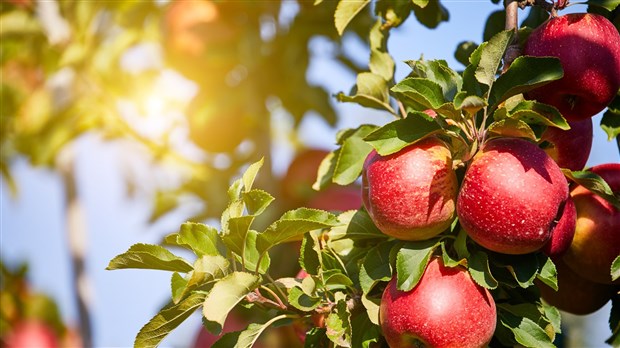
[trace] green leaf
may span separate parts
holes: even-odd
[[[179,234],[176,239],[178,244],[187,246],[198,256],[209,255],[213,256],[220,255],[217,247],[219,239],[217,230],[213,227],[198,223],[187,222],[181,225]]]
[[[304,348],[329,348],[330,346],[329,340],[326,335],[326,329],[324,328],[312,327],[306,334]]]
[[[289,304],[298,309],[305,312],[310,312],[317,308],[322,302],[322,298],[307,295],[302,289],[297,287],[294,287],[290,289],[288,296],[288,300]]]
[[[456,60],[465,66],[469,65],[469,61],[471,54],[475,51],[478,46],[475,42],[469,41],[464,41],[459,43],[455,51],[454,56]]]
[[[558,290],[557,277],[557,270],[551,258],[543,254],[539,254],[538,257],[539,259],[538,264],[541,265],[537,277],[538,279],[551,288],[556,291]]]
[[[427,6],[431,0],[411,0],[413,4],[421,8],[423,8]]]
[[[282,314],[262,324],[252,323],[243,331],[233,332],[224,334],[218,341],[213,344],[212,348],[228,348],[232,347],[239,348],[249,348],[253,347],[260,335],[269,327],[278,321],[279,321],[293,317],[290,315]]]
[[[367,211],[363,209],[355,211],[348,224],[346,230],[346,237],[354,239],[355,241],[359,241],[373,239],[383,239],[387,238],[386,235],[381,232],[372,221]],[[332,229],[329,234],[331,239],[341,238],[345,236],[342,236],[337,235],[330,233],[336,229]],[[342,213],[340,217],[342,221]]]
[[[233,252],[240,256],[244,253],[244,247],[246,243],[246,237],[255,218],[255,216],[249,215],[243,216],[229,217],[226,222],[226,225],[222,225],[222,232],[221,237],[225,245]]]
[[[361,133],[357,136],[347,138],[339,151],[339,155],[334,169],[333,182],[342,185],[347,185],[352,183],[359,177],[362,170],[365,159],[372,150],[372,147],[361,138],[370,133],[371,129],[368,129],[367,132]]]
[[[397,289],[401,291],[409,291],[415,287],[424,273],[427,265],[435,249],[439,244],[436,239],[429,240],[418,242],[411,242],[404,244],[402,248],[398,251],[396,259],[397,281]]]
[[[175,272],[172,274],[171,281],[171,291],[174,304],[180,302],[176,299],[180,299],[183,293],[187,286],[188,280],[182,277],[179,273]]]
[[[509,118],[521,120],[529,124],[534,124],[557,127],[563,130],[567,130],[571,127],[555,107],[533,101],[529,101],[525,100],[517,103],[507,114]],[[494,114],[495,119],[498,114],[498,109]]]
[[[533,285],[541,267],[537,254],[525,254],[523,255],[517,255],[504,259],[504,266],[522,288],[527,288]],[[499,264],[501,263],[497,256],[494,260]]]
[[[449,20],[449,14],[446,8],[441,4],[439,0],[412,0],[415,5],[419,3],[425,4],[425,6],[418,6],[414,6],[414,13],[419,22],[425,26],[432,29],[437,27],[441,22]]]
[[[544,303],[542,303],[544,314],[544,315],[549,321],[553,328],[555,333],[560,333],[562,332],[561,327],[561,314],[557,308],[553,306],[548,305]]]
[[[392,276],[392,269],[390,263],[390,254],[391,250],[394,245],[392,242],[383,242],[369,250],[362,264],[359,275],[359,280],[363,293],[368,293],[374,285],[381,281],[389,281]]]
[[[470,55],[469,58],[469,65],[467,65],[463,73],[463,90],[467,92],[466,95],[473,95],[481,97],[485,94],[488,89],[488,86],[479,83],[476,76],[476,72],[480,64],[483,52],[489,44],[488,42],[484,42],[476,47]]]
[[[478,82],[488,86],[492,86],[502,61],[502,59],[507,48],[511,43],[513,39],[514,33],[512,30],[507,30],[499,33],[494,36],[488,41],[488,45],[484,46],[481,53],[479,65],[477,67],[475,71],[475,76]]]
[[[468,259],[468,270],[470,274],[476,283],[481,286],[488,289],[496,289],[498,286],[498,282],[493,276],[490,270],[489,265],[489,261],[487,253],[480,251],[474,251]]]
[[[352,347],[356,347],[367,348],[376,346],[381,340],[381,331],[379,326],[374,324],[366,315],[355,315],[351,317],[352,331]]]
[[[337,292],[335,297],[336,305],[332,311],[328,316],[326,320],[327,337],[338,346],[343,347],[351,347],[351,339],[352,333],[351,320],[351,314],[348,309],[346,301],[345,295]]]
[[[445,101],[452,101],[462,86],[462,79],[460,75],[451,69],[449,67],[445,61],[441,60],[436,60],[426,61],[421,59],[414,61],[405,61],[413,70],[410,76],[413,76],[428,79],[436,83],[441,87]]]
[[[242,193],[242,197],[246,207],[248,215],[255,216],[262,214],[275,198],[267,192],[262,190],[256,189],[252,189],[252,190]]]
[[[204,300],[202,311],[206,328],[213,334],[219,335],[229,312],[249,293],[258,287],[260,283],[260,278],[256,275],[244,272],[233,272],[216,282],[213,287]]]
[[[530,139],[535,141],[538,140],[537,136],[529,125],[523,121],[516,119],[512,119],[508,118],[497,121],[491,123],[487,128],[488,132],[499,135],[505,137],[517,137]]]
[[[505,13],[506,11],[502,10],[498,10],[491,13],[487,18],[484,29],[483,34],[483,41],[489,41],[492,37],[505,29],[505,20],[506,18]]]
[[[380,305],[380,298],[371,298],[367,296],[369,294],[363,294],[361,298],[361,302],[366,310],[368,317],[373,324],[379,325],[380,321],[379,317]]]
[[[501,324],[511,330],[514,335],[514,337],[517,342],[525,347],[538,348],[538,347],[545,348],[553,348],[555,347],[546,333],[543,328],[530,319],[523,317],[519,317],[505,311],[499,313],[499,320]]]
[[[392,81],[395,69],[395,63],[394,61],[387,51],[387,43],[389,36],[389,31],[385,30],[382,30],[382,25],[381,20],[377,20],[370,32],[369,38],[370,50],[371,50],[369,64],[369,68],[371,72],[382,77],[386,81]]]
[[[165,307],[158,313],[145,325],[141,329],[137,335],[134,343],[134,347],[157,347],[162,340],[173,330],[193,314],[196,309],[204,302],[205,295],[201,293],[194,293],[178,304],[169,305]]]
[[[342,35],[345,29],[350,22],[366,5],[370,3],[370,0],[363,0],[355,1],[341,0],[338,4],[334,15],[335,21],[335,26],[337,30],[339,35],[343,36]]]
[[[613,347],[616,347],[620,345],[620,294],[616,294],[616,295],[612,297],[611,302],[612,303],[611,307],[611,311],[609,319],[609,325],[612,335],[605,341]]]
[[[317,177],[316,181],[313,183],[312,188],[317,191],[318,191],[330,185],[332,182],[333,177],[335,168],[337,163],[337,159],[339,155],[340,149],[336,149],[328,154],[322,161],[318,168]]]
[[[613,262],[612,264],[610,274],[611,272],[612,281],[614,281],[618,279],[620,279],[620,254]]]
[[[321,252],[318,239],[316,235],[312,232],[304,235],[300,251],[300,257],[299,262],[302,268],[308,273],[313,275],[317,275],[319,270],[321,266]]]
[[[260,160],[254,163],[252,163],[244,173],[242,177],[243,186],[245,192],[249,192],[252,188],[254,182],[258,173],[264,162],[264,158],[261,158]]]
[[[604,8],[609,11],[612,11],[620,5],[620,0],[589,0],[584,3],[588,3],[586,4]]]
[[[266,273],[268,271],[271,261],[270,257],[268,253],[262,254],[262,251],[259,251],[257,247],[257,241],[259,233],[254,230],[249,230],[246,236],[245,242],[244,261],[244,265],[245,269],[249,270],[256,271],[262,274]],[[242,261],[239,256],[238,261],[240,262]],[[260,266],[258,266],[258,262],[260,262]]]
[[[205,284],[221,278],[228,273],[230,265],[229,261],[221,255],[213,256],[209,255],[205,255],[194,262],[194,270],[189,273],[189,279],[185,281],[184,287],[173,292],[173,302],[177,303],[185,297],[191,292],[198,289]]]
[[[264,232],[259,234],[257,241],[257,248],[261,253],[278,244],[294,237],[298,237],[307,232],[312,230],[325,228],[335,226],[339,224],[337,217],[333,214],[320,210],[304,208],[300,208],[295,210],[289,211],[283,214],[281,218],[270,225]]]
[[[560,79],[563,75],[563,70],[558,58],[552,57],[541,57],[521,56],[514,60],[507,71],[502,74],[495,82],[491,90],[490,105],[495,106],[504,101],[512,96],[526,92],[544,85],[552,81]]]
[[[607,201],[618,209],[620,209],[620,200],[615,196],[613,191],[604,179],[597,174],[593,172],[585,170],[583,171],[571,171],[567,169],[562,169],[563,173],[571,180],[583,186],[589,190]]]
[[[600,123],[601,128],[605,131],[608,137],[608,141],[612,141],[615,137],[616,138],[620,136],[620,96],[617,95],[612,102],[608,107],[607,111],[604,113]]]
[[[420,112],[426,109],[433,109],[439,107],[446,102],[442,88],[439,84],[426,78],[421,78],[412,77],[404,79],[390,89],[399,100],[407,106],[412,106],[414,109],[421,108]]]
[[[427,120],[426,118],[416,114],[411,114],[408,117],[394,121],[370,133],[364,140],[374,147],[380,155],[385,156],[397,152],[407,146],[423,138],[440,131],[440,127],[436,122]]]
[[[393,114],[397,114],[389,104],[389,91],[387,82],[382,76],[368,72],[362,72],[357,75],[356,86],[351,96],[348,96],[342,93],[338,93],[336,96],[338,101],[343,102],[353,102],[365,107],[373,108],[387,111]]]
[[[401,24],[408,18],[412,11],[412,4],[411,0],[379,0],[375,2],[375,14],[383,19],[382,27],[386,30],[397,27]]]
[[[192,265],[182,258],[175,255],[163,247],[158,245],[142,244],[133,244],[128,251],[113,258],[109,263],[106,270],[125,269],[147,269],[173,271],[186,273],[193,269]]]
[[[338,270],[327,270],[323,272],[324,282],[327,288],[331,290],[336,289],[345,289],[348,287],[352,287],[353,283],[351,279],[346,275]]]

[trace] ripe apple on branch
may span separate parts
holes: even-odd
[[[274,196],[253,186],[263,161],[255,162],[228,189],[229,202],[218,228],[198,223],[187,223],[165,239],[167,246],[138,244],[111,260],[108,269],[145,268],[172,271],[172,301],[147,323],[136,337],[136,346],[154,346],[193,312],[201,307],[205,329],[219,335],[231,310],[240,305],[265,314],[263,320],[242,330],[224,334],[212,347],[251,347],[270,326],[315,323],[299,335],[307,346],[472,347],[501,346],[550,347],[561,330],[559,309],[581,314],[592,311],[611,300],[616,315],[620,309],[616,284],[620,277],[619,164],[610,164],[583,171],[592,136],[590,117],[609,105],[620,87],[620,41],[617,30],[602,16],[590,14],[553,17],[525,38],[524,54],[508,62],[504,58],[523,33],[512,28],[500,31],[470,52],[464,72],[453,71],[444,60],[408,60],[411,71],[405,79],[394,81],[394,62],[387,51],[388,33],[412,13],[427,26],[437,25],[424,15],[428,10],[442,18],[442,7],[431,1],[393,3],[377,1],[377,21],[369,33],[370,53],[369,71],[360,73],[351,94],[339,93],[337,99],[393,114],[395,120],[383,125],[366,124],[338,132],[336,149],[323,156],[313,188],[319,191],[333,184],[348,186],[361,180],[363,207],[338,213],[309,208],[292,209],[262,229],[253,222],[269,208]],[[272,247],[302,239],[298,262],[304,274],[276,279],[270,275]],[[339,2],[334,22],[340,34],[368,2]],[[598,289],[590,305],[570,306],[564,287],[586,295],[590,289]],[[193,263],[170,252],[170,247],[188,248],[197,258]],[[611,345],[620,343],[620,322],[613,315]],[[565,139],[568,131],[577,132],[569,138],[582,139],[578,146]],[[556,2],[558,9],[567,2]]]

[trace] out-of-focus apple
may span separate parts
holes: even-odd
[[[574,272],[591,281],[602,283],[612,283],[610,272],[612,262],[620,253],[620,211],[607,201],[579,184],[571,190],[571,195],[575,203],[577,211],[577,217],[575,235],[571,244],[564,257],[564,261]],[[620,163],[610,163],[594,166],[590,170],[599,175],[607,182],[617,197],[620,193]]]
[[[293,206],[300,206],[305,204],[314,197],[318,193],[311,188],[317,177],[319,167],[323,159],[330,153],[326,150],[314,148],[308,148],[298,153],[291,162],[281,182],[281,190],[283,198],[289,202]]]
[[[558,283],[558,292],[554,290],[541,282],[537,281],[536,283],[541,293],[541,297],[548,303],[556,307],[560,310],[577,315],[584,315],[592,313],[603,307],[612,297],[616,291],[613,285],[596,283],[588,280],[573,272],[562,260],[558,259],[554,261],[556,266]]]
[[[562,168],[566,168],[574,171],[581,170],[585,167],[591,151],[593,136],[593,120],[589,118],[584,120],[568,123],[572,127],[567,131],[554,127],[550,127],[546,129],[541,138],[541,141],[545,142],[549,145],[543,149]]]
[[[307,207],[312,208],[330,211],[336,211],[340,212],[349,210],[358,209],[361,207],[362,203],[361,188],[358,186],[330,186],[325,189],[320,191],[307,202]]]
[[[438,348],[447,347],[485,347],[490,341],[496,328],[496,308],[494,300],[488,290],[476,284],[467,271],[463,267],[449,268],[444,266],[440,258],[434,258],[430,262],[418,284],[410,291],[406,292],[397,290],[396,278],[392,279],[384,291],[380,306],[380,324],[385,338],[391,348],[434,347]]]
[[[515,138],[497,138],[488,141],[475,156],[468,169],[463,180],[457,203],[457,213],[461,224],[472,239],[489,250],[507,254],[523,254],[540,250],[550,239],[556,220],[560,216],[562,207],[568,196],[568,183],[560,168],[545,152],[536,145],[526,140]]]
[[[406,147],[391,155],[382,156],[373,150],[365,160],[362,176],[362,198],[365,207],[376,226],[386,235],[403,240],[423,240],[433,237],[449,227],[455,216],[455,204],[458,182],[452,166],[451,152],[443,141],[435,137],[429,137]]]
[[[58,337],[51,327],[42,322],[34,320],[28,320],[17,324],[8,335],[5,342],[5,348],[24,348],[28,347],[37,348],[55,348],[59,347]]]
[[[561,62],[564,72],[563,77],[527,93],[527,97],[555,106],[568,121],[576,121],[590,118],[608,106],[620,88],[620,35],[614,25],[605,17],[597,14],[587,13],[574,13],[552,18],[533,31],[529,37],[524,47],[523,54],[533,56],[548,56],[557,57]]]

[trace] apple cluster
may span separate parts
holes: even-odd
[[[620,209],[579,183],[568,181],[563,168],[572,171],[584,170],[592,142],[592,116],[607,107],[620,89],[620,33],[606,18],[593,14],[570,14],[551,19],[531,33],[524,47],[524,55],[558,57],[565,73],[562,78],[527,93],[525,97],[553,106],[559,110],[572,127],[567,132],[550,126],[537,143],[521,138],[499,137],[484,139],[475,155],[467,161],[465,172],[458,176],[450,145],[437,134],[427,136],[393,154],[382,156],[373,150],[365,160],[362,175],[362,192],[363,204],[377,228],[390,237],[407,241],[424,241],[450,230],[457,219],[460,226],[476,244],[494,253],[517,255],[541,252],[550,257],[557,266],[559,291],[555,291],[542,283],[538,284],[543,299],[562,310],[577,314],[588,314],[600,308],[618,292],[620,281],[613,281],[610,274],[612,263],[620,254]],[[496,306],[489,291],[475,283],[464,267],[449,268],[436,256],[429,263],[419,283],[408,292],[397,290],[395,276],[383,293],[380,309],[380,324],[390,347],[437,346],[480,347],[490,343],[496,324]],[[609,163],[587,169],[606,181],[616,197],[620,196],[620,163]]]

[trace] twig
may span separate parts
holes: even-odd
[[[92,347],[92,324],[90,312],[91,285],[85,269],[86,241],[86,225],[84,219],[84,215],[83,206],[78,196],[77,187],[74,170],[75,162],[75,156],[73,147],[68,144],[59,156],[57,164],[65,185],[66,219],[67,224],[66,228],[67,238],[73,274],[72,283],[73,289],[78,310],[79,328],[82,341],[85,347]]]

